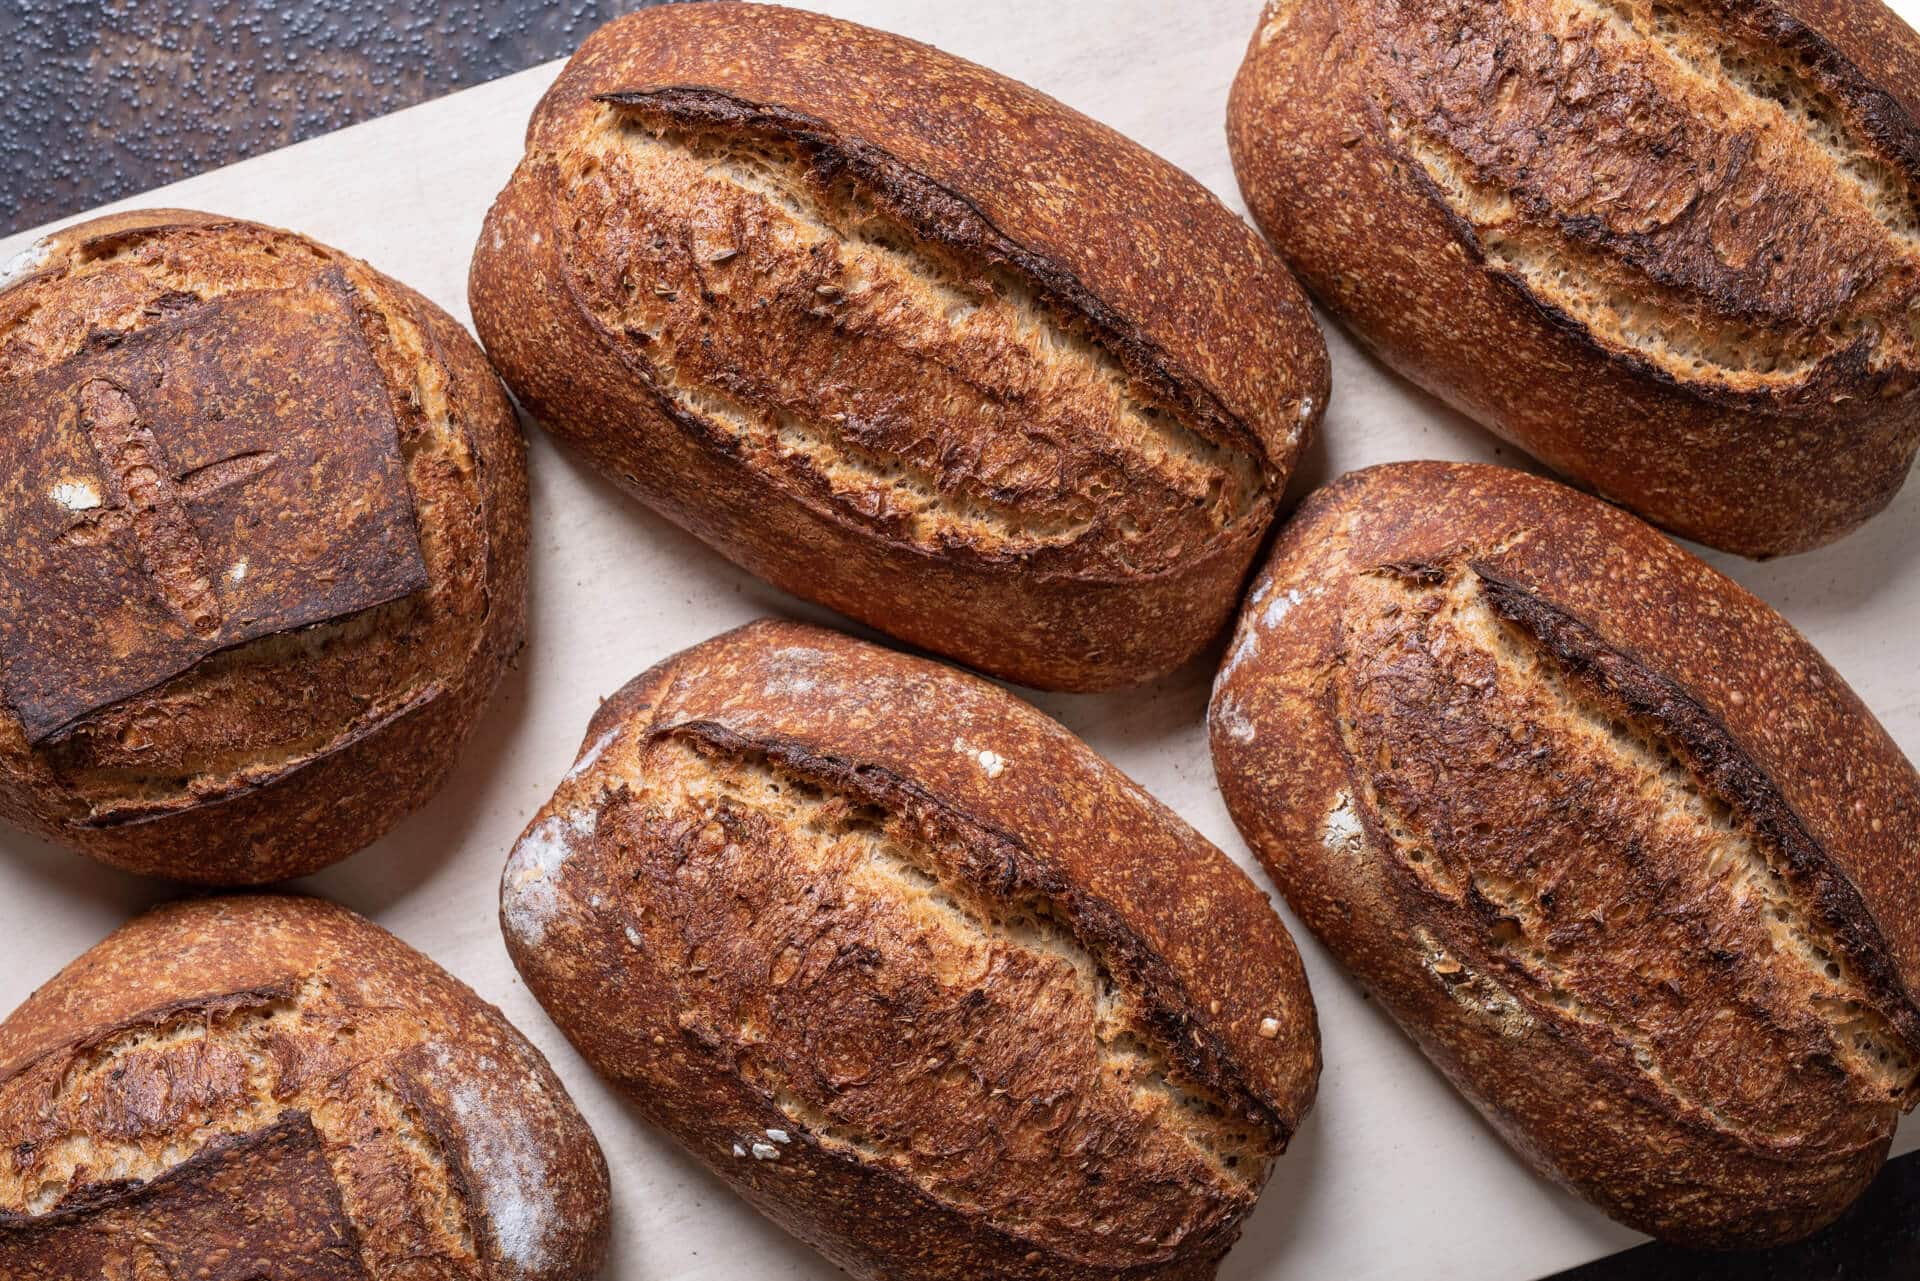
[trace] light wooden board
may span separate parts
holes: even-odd
[[[617,1211],[613,1279],[830,1278],[834,1270],[748,1209],[605,1089],[551,1025],[510,968],[495,920],[498,877],[509,845],[567,768],[597,701],[662,656],[761,614],[826,617],[757,582],[563,457],[534,433],[533,616],[528,647],[444,793],[383,841],[303,885],[370,915],[494,1000],[549,1055],[598,1133],[611,1166]],[[1634,1243],[1635,1236],[1533,1177],[1291,918],[1310,972],[1326,1048],[1320,1099],[1223,1271],[1223,1277],[1524,1281]],[[289,226],[366,258],[466,320],[466,265],[485,210],[517,160],[528,112],[558,68],[555,63],[174,185],[122,205],[178,204]],[[1240,209],[1222,129],[1227,88],[1257,14],[1252,0],[850,0],[817,7],[922,38],[1031,82],[1169,157]],[[1765,566],[1709,557],[1794,620],[1874,708],[1910,757],[1920,756],[1920,484],[1912,484],[1889,512],[1837,547]],[[0,1010],[6,1010],[133,911],[172,892],[8,831],[0,831]],[[1269,885],[1233,829],[1213,784],[1202,725],[1211,658],[1141,692],[1036,698]],[[1295,493],[1352,468],[1394,459],[1437,457],[1523,463],[1514,451],[1383,371],[1330,326],[1335,392],[1323,430],[1295,484]],[[0,241],[0,262],[31,241],[29,233]],[[1920,1126],[1907,1124],[1897,1150],[1920,1146]],[[1912,21],[1920,0],[1895,2]]]

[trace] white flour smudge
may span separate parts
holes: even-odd
[[[565,781],[572,781],[584,773],[596,763],[618,735],[623,727],[618,725],[605,733],[592,744],[565,776]]]
[[[547,926],[558,909],[558,880],[572,851],[571,841],[587,842],[597,829],[597,810],[587,809],[568,815],[552,815],[540,822],[517,842],[508,863],[504,884],[503,912],[508,929],[521,941],[536,946],[544,941]]]
[[[1244,744],[1254,742],[1256,735],[1255,728],[1230,695],[1220,699],[1213,710],[1213,718],[1218,727],[1234,741]]]
[[[4,288],[14,282],[40,269],[51,257],[50,245],[44,240],[35,242],[0,264],[0,288]]]
[[[466,1161],[491,1227],[496,1253],[526,1272],[540,1271],[553,1263],[552,1241],[562,1228],[553,1212],[552,1173],[523,1098],[504,1099],[492,1091],[494,1079],[519,1079],[518,1074],[493,1075],[491,1061],[482,1059],[480,1079],[457,1072],[444,1051],[437,1057],[448,1078],[448,1095],[465,1140]]]
[[[1328,812],[1323,822],[1321,838],[1324,847],[1331,853],[1352,856],[1361,852],[1364,841],[1364,832],[1351,794],[1343,790],[1338,795],[1335,806]]]

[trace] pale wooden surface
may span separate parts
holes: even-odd
[[[836,1274],[645,1127],[580,1062],[525,991],[507,962],[495,918],[497,878],[510,843],[568,766],[597,700],[663,655],[762,613],[822,616],[758,583],[590,476],[535,435],[532,462],[535,510],[532,632],[528,649],[445,792],[378,845],[306,884],[379,920],[494,1000],[548,1053],[598,1132],[612,1168],[617,1208],[613,1279],[827,1278]],[[1320,1101],[1223,1271],[1224,1278],[1523,1281],[1628,1245],[1636,1238],[1532,1176],[1299,928],[1327,1046]],[[527,113],[557,67],[543,67],[180,183],[128,203],[188,205],[290,226],[360,255],[425,292],[464,320],[466,263],[486,207],[516,161]],[[1160,151],[1240,208],[1223,139],[1224,95],[1257,12],[1254,0],[972,0],[847,0],[817,7],[923,38],[1029,81]],[[1838,547],[1764,566],[1712,557],[1804,629],[1879,714],[1910,756],[1920,755],[1920,485],[1912,485],[1894,508]],[[1211,672],[1199,664],[1142,692],[1037,699],[1264,880],[1231,825],[1213,785],[1201,722]],[[0,830],[0,936],[7,940],[0,1006],[4,1011],[133,910],[171,892]],[[1515,453],[1380,370],[1330,329],[1335,375],[1332,408],[1297,489],[1354,467],[1398,458],[1443,457],[1518,462]],[[1898,1150],[1920,1146],[1920,1128],[1908,1123]],[[0,262],[33,238],[0,239]],[[1895,0],[1911,21],[1920,0]]]

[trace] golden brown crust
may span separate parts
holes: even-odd
[[[524,160],[490,215],[475,256],[470,288],[478,330],[517,395],[555,432],[617,481],[756,573],[922,645],[1032,684],[1085,689],[1137,681],[1183,662],[1216,631],[1327,392],[1325,352],[1298,289],[1255,236],[1187,176],[1033,90],[908,40],[795,10],[734,5],[661,7],[614,21],[585,43],[534,115]]]
[[[1536,1166],[1634,1227],[1693,1245],[1754,1245],[1801,1236],[1837,1216],[1877,1170],[1920,1074],[1920,898],[1908,866],[1920,821],[1920,779],[1870,713],[1804,639],[1763,603],[1627,514],[1550,482],[1487,466],[1411,462],[1353,473],[1311,497],[1284,532],[1246,605],[1210,711],[1215,768],[1234,820],[1294,907],[1454,1081]],[[1567,1098],[1609,1102],[1569,1110]]]
[[[1266,8],[1230,100],[1229,137],[1242,187],[1258,220],[1311,289],[1398,369],[1545,461],[1679,533],[1750,556],[1799,551],[1840,537],[1886,505],[1903,482],[1920,439],[1920,350],[1908,317],[1920,293],[1920,133],[1911,114],[1920,40],[1876,3],[1835,6],[1617,0],[1512,0],[1415,6],[1399,0],[1274,0]],[[1809,235],[1804,210],[1823,210]]]
[[[210,883],[257,883],[311,872],[364,846],[436,789],[523,636],[526,522],[525,449],[504,394],[475,343],[441,310],[361,263],[287,232],[203,214],[149,210],[83,223],[51,236],[31,270],[0,292],[0,382],[19,396],[6,433],[17,473],[33,480],[14,494],[16,552],[0,575],[13,624],[0,639],[8,714],[0,717],[0,811],[51,838],[127,869]]]
[[[255,895],[176,902],[135,919],[75,961],[0,1026],[0,1253],[41,1281],[155,1274],[253,1278],[263,1259],[304,1276],[381,1281],[426,1275],[482,1281],[581,1281],[597,1272],[608,1242],[606,1169],[592,1135],[540,1054],[466,987],[388,933],[320,899]]]
[[[859,1277],[1210,1277],[1312,1097],[1320,1061],[1312,1006],[1296,951],[1262,895],[1216,850],[1056,724],[983,680],[812,627],[764,621],[705,643],[658,666],[602,705],[574,769],[516,846],[502,882],[502,921],[516,966],[565,1033],[658,1124],[768,1215]]]

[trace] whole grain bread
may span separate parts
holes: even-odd
[[[1210,708],[1215,769],[1234,819],[1295,910],[1526,1159],[1626,1224],[1683,1244],[1749,1247],[1798,1237],[1835,1218],[1877,1172],[1920,1072],[1920,877],[1920,778],[1869,711],[1811,645],[1765,604],[1628,514],[1551,482],[1488,466],[1408,462],[1353,473],[1313,495],[1284,530],[1247,604]]]
[[[1319,299],[1397,370],[1566,474],[1685,536],[1752,557],[1800,551],[1839,538],[1885,506],[1903,484],[1920,440],[1920,126],[1920,38],[1876,0],[1269,0],[1231,95],[1227,133],[1243,191],[1258,222]]]
[[[1211,1277],[1313,1097],[1320,1062],[1313,1007],[1295,947],[1265,898],[1225,856],[1056,723],[984,680],[813,627],[763,621],[692,648],[639,677],[599,709],[574,768],[516,845],[503,877],[502,916],[509,950],[529,987],[583,1054],[641,1110],[759,1209],[860,1279]]]
[[[1327,400],[1326,351],[1299,288],[1255,233],[1189,177],[1144,149],[1028,87],[910,40],[797,10],[727,3],[654,7],[612,21],[584,43],[533,114],[525,157],[488,217],[472,265],[475,327],[512,390],[546,427],[605,475],[754,573],[918,645],[1031,685],[1085,690],[1140,681],[1184,662],[1222,629],[1290,469]]]
[[[305,874],[362,848],[437,789],[520,643],[524,628],[527,500],[523,445],[509,402],[475,342],[441,309],[362,263],[290,232],[186,210],[146,210],[83,222],[40,243],[0,289],[0,576],[0,814],[121,868],[208,883],[258,883]]]
[[[323,900],[286,896],[240,896],[173,903],[133,920],[72,963],[0,1025],[0,1275],[31,1281],[169,1278],[240,1281],[269,1276],[321,1281],[580,1281],[597,1273],[607,1243],[607,1172],[593,1136],[539,1052],[468,988],[384,930]]]

